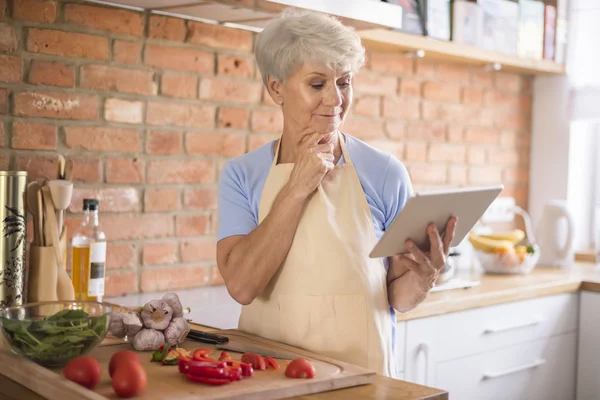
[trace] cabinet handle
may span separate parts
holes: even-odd
[[[428,383],[429,352],[429,348],[427,344],[425,343],[421,343],[418,347],[416,354],[415,365],[418,361],[418,357],[421,352],[423,352],[425,357],[425,367],[424,380],[423,385],[427,385]],[[415,367],[417,366],[416,364]],[[415,370],[416,372],[416,367]]]
[[[536,325],[544,321],[544,319],[540,317],[535,317],[530,321],[522,323],[500,327],[496,327],[488,328],[484,329],[483,334],[488,334],[511,330]]]
[[[524,365],[503,371],[490,373],[484,373],[483,379],[489,379],[498,378],[507,375],[519,372],[526,370],[535,368],[544,364],[547,361],[544,359],[538,359],[532,363]]]

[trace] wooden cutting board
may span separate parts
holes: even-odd
[[[222,386],[210,386],[188,381],[179,372],[177,366],[166,366],[150,362],[151,352],[140,353],[144,367],[148,375],[148,385],[144,393],[136,398],[141,400],[160,399],[173,399],[184,400],[199,399],[208,400],[225,399],[272,400],[322,392],[335,389],[373,383],[377,377],[375,373],[356,366],[340,362],[289,346],[235,330],[214,332],[229,337],[231,341],[248,344],[270,350],[275,350],[309,359],[316,369],[316,377],[312,379],[290,379],[283,374],[288,361],[277,360],[281,366],[281,370],[254,371],[254,376]],[[21,357],[16,356],[6,349],[0,350],[0,363],[11,368],[1,368],[0,373],[50,400],[80,399],[87,400],[118,399],[113,390],[108,372],[108,364],[111,356],[119,350],[132,349],[132,345],[112,339],[107,341],[89,354],[100,362],[102,369],[102,379],[93,392],[63,378],[61,369],[47,369]],[[211,346],[195,341],[187,340],[180,346],[186,349],[211,348]],[[241,354],[229,352],[233,359],[240,360]]]

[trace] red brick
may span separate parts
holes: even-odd
[[[208,133],[186,133],[186,153],[191,154],[216,155],[229,157],[233,157],[241,155],[245,153],[246,141],[246,136],[242,134]]]
[[[458,102],[460,99],[460,87],[455,85],[442,83],[431,82],[427,82],[423,84],[423,97],[427,99],[439,101],[452,102]]]
[[[392,121],[394,120],[385,122],[385,131],[388,136],[392,139],[399,140],[403,139],[405,137],[406,125],[405,121]]]
[[[488,153],[487,160],[488,164],[491,164],[507,166],[515,166],[519,165],[520,159],[520,155],[518,149],[507,149],[494,148],[488,149]]]
[[[0,82],[11,83],[19,83],[21,80],[22,66],[22,62],[19,56],[4,55],[0,54]]]
[[[448,183],[455,185],[463,186],[467,185],[468,181],[468,168],[463,165],[450,165],[448,172]]]
[[[215,165],[214,161],[208,160],[176,160],[154,161],[148,162],[148,174],[147,179],[148,183],[157,184],[199,183],[213,183],[215,180]]]
[[[75,86],[75,72],[74,67],[58,62],[48,62],[33,60],[29,72],[29,83],[39,85],[43,85],[63,87],[71,88]]]
[[[421,88],[422,82],[419,80],[404,77],[400,79],[399,95],[409,97],[417,97],[421,96]]]
[[[468,128],[466,132],[465,140],[470,143],[482,144],[497,145],[499,141],[499,135],[497,131],[489,129],[481,128]]]
[[[6,23],[0,23],[0,52],[11,52],[16,50],[18,45],[17,37],[14,28],[10,25]]]
[[[500,72],[495,73],[495,81],[494,79],[495,87],[499,90],[514,92],[520,92],[523,87],[523,79],[521,75],[510,73]]]
[[[155,15],[150,15],[148,37],[153,39],[175,41],[183,42],[185,40],[186,34],[185,20],[184,19]]]
[[[502,180],[503,184],[508,185],[523,186],[527,186],[529,182],[529,170],[526,168],[506,168],[503,172]]]
[[[4,127],[4,123],[1,119],[0,122],[0,148],[3,148],[4,146],[4,138],[5,134]],[[7,163],[8,165],[8,162]]]
[[[128,295],[138,293],[138,280],[136,272],[120,272],[118,273],[110,273],[106,275],[105,282],[105,297],[115,297]]]
[[[215,260],[216,256],[216,243],[214,239],[210,238],[204,238],[202,239],[190,240],[182,242],[180,248],[182,262],[188,263],[190,262],[210,260]]]
[[[176,218],[176,235],[180,237],[183,236],[193,236],[204,235],[208,233],[209,229],[210,220],[208,215],[177,215]]]
[[[405,159],[404,155],[405,149],[405,143],[401,142],[392,141],[386,140],[370,140],[366,143],[385,152],[389,153],[393,155],[397,158],[401,160]]]
[[[472,165],[475,164],[484,164],[485,162],[485,149],[481,147],[471,147],[467,149],[467,162]]]
[[[73,158],[69,157],[73,162],[73,180],[76,182],[97,183],[102,181],[101,170],[101,160],[98,158],[94,158],[86,156],[81,158]]]
[[[474,185],[478,185],[499,184],[502,182],[502,171],[501,167],[493,166],[479,166],[469,168],[469,183]]]
[[[85,188],[74,188],[71,204],[68,212],[79,213],[83,211],[83,199],[90,198],[94,198],[99,200],[101,210],[105,210],[111,212],[132,212],[140,210],[140,196],[138,191],[133,188],[101,188],[97,189]]]
[[[448,126],[446,135],[447,137],[447,141],[452,143],[453,142],[462,143],[463,141],[463,128],[459,126],[455,126],[451,125],[452,126]]]
[[[406,99],[398,97],[384,97],[383,102],[383,115],[389,118],[411,120],[416,120],[420,119],[420,107],[418,99]]]
[[[427,59],[416,59],[415,69],[416,75],[422,78],[430,78],[436,76],[436,69],[437,65],[434,62]]]
[[[143,265],[172,264],[178,261],[178,246],[177,242],[169,241],[162,242],[146,243],[143,248]]]
[[[522,131],[530,131],[531,127],[531,119],[530,115],[526,114],[511,112],[503,112],[494,114],[494,125],[500,129]]]
[[[141,276],[141,291],[150,293],[171,290],[171,291],[197,287],[206,285],[210,283],[211,276],[209,274],[209,270],[203,267],[170,267],[168,268],[159,268],[143,269]]]
[[[396,95],[398,84],[398,77],[382,75],[367,71],[363,71],[357,75],[354,81],[354,88],[357,93],[391,95]]]
[[[367,56],[369,67],[372,71],[393,74],[408,74],[412,73],[414,66],[413,59],[405,57],[404,55],[397,53],[383,53],[373,52]]]
[[[429,148],[428,157],[428,161],[435,162],[448,162],[453,163],[464,164],[465,162],[466,149],[464,145],[455,144],[435,143],[430,143]]]
[[[443,141],[445,138],[445,127],[442,123],[422,122],[414,122],[406,125],[406,137],[411,140],[434,141]]]
[[[261,98],[262,87],[260,83],[256,82],[232,80],[224,78],[208,78],[204,79],[200,79],[200,85],[199,98],[219,102],[228,102],[249,104],[258,103]]]
[[[232,76],[232,77],[251,78],[254,74],[254,60],[248,57],[224,54],[217,54],[217,71],[219,75]]]
[[[384,138],[384,130],[383,121],[379,120],[353,117],[349,116],[344,122],[342,126],[342,131],[345,132],[362,140],[379,139]]]
[[[217,126],[220,128],[245,129],[248,127],[249,115],[249,110],[242,108],[224,107],[220,107],[218,111],[218,119]]]
[[[40,150],[57,150],[57,128],[55,125],[36,123],[31,123],[18,121],[13,123],[12,132],[12,148],[17,149]]]
[[[251,151],[256,149],[270,142],[279,138],[279,135],[271,134],[255,134],[257,135],[252,135],[249,137],[248,144],[248,151]]]
[[[418,165],[410,165],[408,169],[412,180],[416,184],[427,184],[446,183],[447,179],[447,168],[445,165],[433,164],[420,164]]]
[[[106,160],[106,171],[105,178],[107,183],[124,184],[144,183],[144,169],[145,165],[144,161],[136,158],[131,158],[127,159],[121,158],[110,158]]]
[[[161,82],[161,94],[171,97],[180,98],[197,98],[198,84],[197,76],[178,73],[172,73],[166,72],[162,75]]]
[[[146,151],[151,154],[179,154],[183,152],[183,136],[181,132],[167,131],[148,131],[146,135],[147,136],[146,143]]]
[[[427,157],[427,142],[405,142],[405,154],[404,156],[406,161],[426,161]]]
[[[135,42],[122,40],[115,40],[113,44],[113,60],[118,63],[131,65],[139,63],[141,49],[141,45],[139,42]]]
[[[460,64],[451,63],[451,64],[442,63],[437,65],[437,73],[439,81],[449,82],[464,83],[469,81],[470,77],[470,71],[468,66]]]
[[[162,126],[166,125],[191,127],[200,128],[212,128],[214,125],[215,108],[207,105],[183,103],[163,102],[152,101],[147,104],[146,123],[150,125]]]
[[[132,244],[123,244],[111,243],[107,247],[107,256],[106,263],[107,269],[119,269],[123,268],[132,267],[136,265],[136,247]]]
[[[0,115],[8,113],[8,92],[6,88],[0,88]]]
[[[13,0],[12,5],[12,18],[18,20],[22,20],[38,22],[53,22],[56,20],[57,10],[57,1],[51,0]]]
[[[0,156],[0,168],[2,168],[4,170],[8,170],[9,168],[9,161],[10,161],[8,156]],[[1,128],[0,130],[2,130]]]
[[[0,0],[0,18],[4,18],[7,12],[7,0]]]
[[[462,103],[467,104],[474,105],[478,106],[482,104],[483,96],[483,92],[481,89],[471,88],[463,88],[462,97],[461,99]]]
[[[105,37],[73,32],[67,32],[52,30],[31,28],[28,33],[27,40],[27,50],[31,52],[70,57],[98,60],[109,60],[109,39]]]
[[[173,234],[173,216],[162,214],[118,214],[116,215],[102,215],[102,226],[105,232],[106,236],[114,240],[136,240],[150,238],[158,238],[167,237]]]
[[[211,74],[214,67],[214,58],[213,54],[201,50],[186,48],[171,47],[151,44],[147,44],[144,59],[146,64],[156,68],[170,70],[176,70],[189,72]]]
[[[490,87],[493,85],[494,77],[494,73],[489,71],[479,70],[473,70],[471,77],[471,82],[473,86],[482,87]]]
[[[170,211],[179,209],[179,203],[180,193],[179,189],[164,188],[160,188],[156,189],[146,189],[144,200],[144,212],[157,211]]]
[[[135,124],[142,123],[143,119],[143,103],[140,101],[133,101],[114,98],[106,100],[104,108],[104,118],[108,121]]]
[[[124,152],[139,152],[141,147],[140,137],[138,131],[134,129],[103,127],[81,127],[69,126],[64,128],[66,138],[65,143],[68,148],[76,149],[80,148],[91,151]]]
[[[421,105],[422,117],[425,120],[437,120],[444,121],[451,124],[464,123],[464,121],[475,121],[480,117],[481,109],[461,104],[432,102],[428,101],[423,101]]]
[[[137,36],[141,36],[143,32],[144,19],[141,13],[113,7],[108,7],[80,4],[66,4],[65,9],[65,20],[71,23],[95,29],[113,32],[125,35]]]
[[[375,117],[379,116],[381,112],[381,99],[379,96],[367,95],[363,95],[361,96],[357,96],[354,100],[354,114]],[[278,110],[279,114],[282,112]]]
[[[157,86],[153,79],[153,73],[149,71],[136,70],[105,66],[101,65],[84,65],[81,69],[81,81],[80,85],[82,88],[109,91],[114,91],[126,93],[151,95],[157,93]]]
[[[93,120],[97,119],[98,113],[98,98],[94,95],[89,95],[59,92],[22,92],[13,94],[15,114],[17,116],[42,117],[79,120]]]
[[[275,133],[281,133],[283,126],[283,116],[281,110],[277,109],[265,109],[263,110],[254,110],[252,114],[251,128],[252,132]]]
[[[518,110],[522,112],[527,112],[521,106],[521,98],[517,95],[514,94],[495,91],[487,90],[484,96],[484,106],[493,107],[497,107],[512,108]]]
[[[243,30],[217,25],[191,21],[188,21],[188,33],[187,42],[194,44],[212,47],[222,49],[236,50],[250,52],[253,47],[253,36],[251,32]]]
[[[218,202],[217,189],[216,187],[206,187],[204,188],[186,188],[184,192],[183,202],[185,209],[217,209]]]
[[[29,181],[41,179],[58,179],[58,158],[55,156],[22,155],[16,155],[16,165],[19,170],[24,170],[28,172],[28,179]]]

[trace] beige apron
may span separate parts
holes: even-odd
[[[376,243],[372,216],[364,193],[343,139],[340,134],[341,149],[346,163],[336,166],[323,180],[308,202],[300,221],[289,252],[284,262],[262,293],[249,305],[243,307],[239,322],[239,329],[373,370],[384,376],[395,377],[392,343],[392,323],[387,295],[386,272],[381,259],[372,259],[367,256]],[[276,197],[289,178],[294,164],[278,164],[280,139],[275,150],[274,160],[264,187],[260,202],[259,222],[263,221],[270,210]]]

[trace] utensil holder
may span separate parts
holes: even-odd
[[[0,220],[2,224],[2,235],[0,239],[0,307],[20,306],[25,303],[27,296],[26,277],[27,273],[26,269],[27,215],[27,198],[26,194],[27,184],[27,171],[0,171]]]

